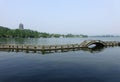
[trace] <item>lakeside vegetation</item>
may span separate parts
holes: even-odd
[[[16,29],[11,29],[6,27],[0,26],[0,38],[42,38],[40,37],[45,38],[53,38],[51,37],[57,38],[64,37],[62,38],[73,37],[89,37],[86,35],[81,35],[83,34],[77,35],[69,34],[63,35],[65,34],[53,34],[42,32],[35,31],[28,29],[22,29],[24,30]]]

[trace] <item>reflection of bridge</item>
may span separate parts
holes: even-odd
[[[89,49],[91,47],[88,47],[94,44],[96,47],[94,48],[99,47],[114,46],[120,46],[120,42],[114,41],[108,41],[94,40],[87,40],[85,41],[80,44],[74,44],[60,45],[32,45],[18,44],[0,44],[0,49],[2,50],[3,49],[7,49],[15,51],[19,51],[23,50],[30,51],[36,51],[34,52],[39,51],[43,51],[41,52],[48,51],[54,51],[59,50],[63,51],[72,49],[87,48]]]

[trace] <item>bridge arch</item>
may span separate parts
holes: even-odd
[[[82,45],[84,47],[90,48],[89,47],[89,46],[94,45],[96,46],[94,47],[102,47],[106,46],[106,43],[102,41],[98,40],[92,40],[90,41],[84,41]]]

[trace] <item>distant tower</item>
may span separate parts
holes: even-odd
[[[24,26],[21,22],[19,25],[19,29],[22,30],[24,29]]]

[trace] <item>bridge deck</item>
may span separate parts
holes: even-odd
[[[103,43],[103,41],[97,40],[92,40],[90,41],[85,41],[80,44],[74,44],[60,45],[32,45],[26,44],[28,45],[20,44],[0,44],[0,49],[7,49],[18,50],[22,50],[37,51],[44,51],[59,50],[71,49],[84,48],[88,48],[88,44],[101,43]],[[120,46],[120,42],[116,41],[104,41],[104,46]]]

